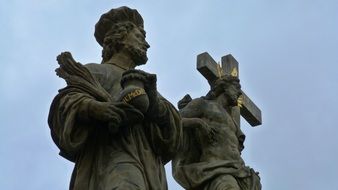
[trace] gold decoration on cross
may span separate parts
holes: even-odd
[[[220,79],[223,75],[224,77],[224,72],[222,68],[221,67],[220,63],[217,63],[217,70],[218,76]]]
[[[234,67],[231,72],[231,74],[230,72],[231,76],[236,77],[238,77],[238,72],[236,67]]]
[[[242,95],[238,97],[237,102],[237,106],[241,108],[243,107],[243,96]]]

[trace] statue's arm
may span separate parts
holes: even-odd
[[[78,114],[81,109],[85,109],[84,103],[91,98],[88,94],[78,92],[72,89],[61,89],[59,93],[54,99],[50,108],[48,119],[48,123],[51,130],[51,135],[55,143],[60,149],[60,154],[73,162],[77,154],[82,148],[85,144],[88,137],[89,137],[93,130],[92,124],[88,121],[86,122],[78,117]]]
[[[94,75],[90,71],[90,70],[79,63],[74,61],[69,53],[63,53],[58,56],[58,60],[60,67],[56,70],[58,75],[66,80],[68,86],[58,91],[60,92],[58,94],[54,99],[51,106],[48,119],[48,122],[54,142],[61,150],[61,152],[65,152],[70,155],[75,155],[86,143],[89,136],[91,136],[97,127],[105,127],[106,123],[110,132],[114,132],[120,124],[124,117],[124,113],[122,107],[132,107],[127,104],[121,104],[114,102],[108,93],[103,88]]]
[[[211,126],[209,124],[206,120],[206,118],[209,113],[208,101],[202,98],[197,98],[188,103],[185,107],[180,110],[180,113],[182,117],[182,123],[184,131],[189,131],[194,130],[195,132],[195,136],[191,138],[193,138],[199,143],[205,138],[209,140],[211,142],[213,142],[215,133],[216,133],[215,129]],[[184,132],[184,138],[190,138],[191,135]]]
[[[185,107],[180,110],[180,114],[182,118],[182,122],[183,128],[188,129],[194,129],[199,131],[203,133],[204,134],[208,134],[211,130],[212,129],[205,120],[205,115],[207,115],[208,109],[207,101],[202,98],[197,98],[188,103]]]
[[[158,115],[154,115],[151,117],[146,117],[149,122],[149,126],[147,134],[149,134],[151,138],[151,142],[152,146],[157,154],[161,157],[162,161],[165,163],[169,162],[175,155],[178,151],[183,141],[182,126],[181,118],[178,112],[171,103],[163,98],[158,98],[159,107],[160,105]]]
[[[199,130],[205,128],[207,128],[207,123],[202,119],[203,113],[204,101],[202,98],[198,98],[192,100],[188,103],[182,108],[181,108],[179,112],[182,118],[182,125],[184,132],[184,139],[195,138],[197,137],[191,137],[191,134],[195,134],[195,133],[191,131]]]
[[[130,75],[138,76],[143,79],[144,89],[149,99],[149,105],[148,109],[145,113],[145,118],[143,123],[148,126],[145,128],[145,132],[155,153],[161,158],[164,163],[166,163],[170,161],[178,151],[183,139],[182,134],[181,118],[178,112],[173,105],[159,94],[157,90],[157,83],[156,75],[145,72],[141,70],[129,70],[123,73],[122,78],[127,77]]]
[[[181,109],[180,108],[179,112],[182,118],[202,118],[204,114],[203,115],[204,111],[206,105],[205,100],[201,98],[196,98],[198,99],[194,99],[191,101]]]

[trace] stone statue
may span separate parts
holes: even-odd
[[[182,140],[182,134],[181,119],[176,109],[156,91],[156,75],[145,72],[134,68],[147,62],[147,49],[151,46],[146,42],[142,16],[136,10],[125,7],[120,7],[112,10],[102,15],[95,27],[95,36],[98,43],[103,47],[101,64],[94,63],[83,65],[75,61],[69,52],[61,53],[57,59],[60,66],[56,71],[59,76],[65,79],[67,86],[59,91],[58,95],[54,99],[51,106],[48,121],[53,140],[60,150],[60,155],[75,163],[70,184],[70,190],[106,190],[167,189],[167,185],[164,166],[168,162],[174,157]]]
[[[242,94],[240,87],[237,71],[232,73],[227,74],[220,70],[221,66],[215,69],[220,74],[210,81],[211,89],[205,97],[193,99],[187,94],[178,104],[182,118],[184,142],[179,153],[173,161],[172,165],[174,178],[187,190],[261,190],[260,178],[257,173],[252,169],[246,166],[241,156],[241,152],[244,148],[245,135],[241,131],[238,121],[235,121],[236,117],[234,117],[239,98]],[[198,64],[198,68],[202,74],[206,72],[209,79],[213,77],[212,69],[209,58],[198,57],[198,63],[204,62],[209,65]],[[203,67],[207,65],[209,69]]]

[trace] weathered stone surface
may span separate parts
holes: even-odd
[[[256,125],[260,120],[260,111],[242,91],[239,82],[239,77],[238,62],[230,55],[222,57],[222,67],[215,62],[209,54],[205,52],[199,55],[197,59],[197,69],[208,81],[211,87],[207,95],[200,98],[193,99],[188,95],[178,102],[178,106],[182,117],[184,142],[178,154],[173,161],[173,173],[175,178],[185,189],[196,190],[230,189],[239,190],[261,190],[260,178],[257,173],[251,168],[246,166],[241,156],[241,152],[244,148],[244,144],[245,136],[240,128],[240,114],[251,124]]]
[[[103,48],[102,61],[100,65],[94,63],[83,65],[75,61],[69,52],[61,53],[57,59],[60,66],[57,70],[57,74],[67,82],[67,86],[59,91],[58,95],[54,99],[51,106],[48,121],[53,140],[60,150],[60,155],[75,163],[70,185],[70,190],[109,190],[114,189],[129,190],[140,189],[144,190],[156,189],[163,190],[167,189],[164,165],[172,159],[177,152],[182,138],[181,118],[176,109],[164,98],[157,92],[156,75],[133,69],[137,66],[147,62],[147,50],[149,46],[145,39],[145,32],[143,28],[143,20],[141,16],[136,10],[125,7],[120,7],[103,14],[96,25],[95,36],[98,42]]]

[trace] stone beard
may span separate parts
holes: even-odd
[[[146,63],[148,60],[147,54],[146,50],[138,48],[137,48],[133,45],[125,44],[125,49],[130,52],[130,54],[133,60],[137,65],[141,65],[146,64]]]

